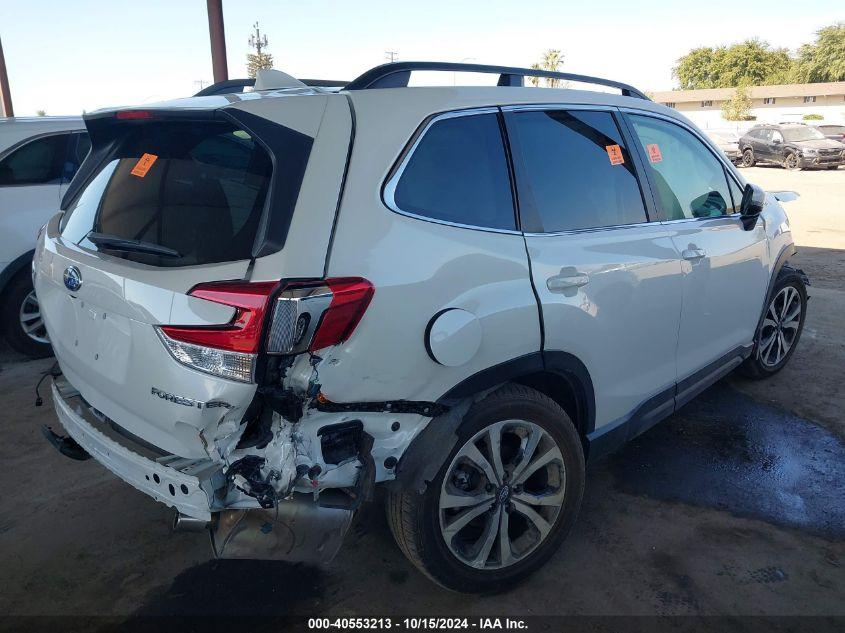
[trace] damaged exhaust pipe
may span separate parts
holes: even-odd
[[[172,524],[172,530],[175,532],[202,532],[208,530],[211,526],[211,522],[206,520],[197,518],[182,514],[178,510],[174,512],[174,516]]]

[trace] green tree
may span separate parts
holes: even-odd
[[[704,47],[694,49],[679,59],[672,72],[674,77],[678,79],[681,89],[690,89],[736,87],[743,85],[765,85],[786,81],[789,75],[792,63],[786,48],[773,49],[765,42],[755,39],[750,39],[742,43],[714,48]]]
[[[559,49],[549,49],[544,53],[540,64],[542,69],[553,72],[557,72],[564,61],[564,57]],[[546,78],[546,85],[551,88],[558,88],[562,80],[556,78]]]
[[[247,67],[248,77],[255,78],[258,70],[265,69],[273,69],[273,59],[272,54],[262,52],[257,54],[247,54]]]
[[[729,121],[743,121],[755,119],[750,114],[752,102],[748,95],[747,88],[744,84],[736,87],[731,98],[723,103],[722,108],[722,114],[723,118]]]
[[[819,30],[814,43],[802,45],[798,50],[798,56],[791,76],[793,81],[800,83],[813,83],[822,82],[845,81],[845,23],[839,22]]]
[[[46,116],[46,111],[42,109],[41,110],[37,110],[36,113],[37,116],[42,117]]]
[[[539,87],[540,77],[532,76],[528,78],[529,83],[534,87]],[[539,63],[534,63],[529,67],[533,70],[542,70],[542,69]]]

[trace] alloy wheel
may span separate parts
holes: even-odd
[[[798,166],[798,157],[793,153],[791,153],[786,156],[785,161],[785,165],[786,169],[791,170],[795,170]]]
[[[792,286],[784,286],[775,296],[770,303],[759,334],[758,355],[763,365],[770,368],[778,366],[786,356],[794,344],[797,337],[802,317],[802,301],[797,289]]]
[[[744,152],[742,156],[742,163],[744,167],[752,167],[754,163],[754,159],[752,151],[749,149]]]
[[[28,293],[21,305],[19,312],[20,325],[25,334],[31,339],[38,343],[49,344],[49,340],[45,325],[41,314],[38,300],[34,290]]]
[[[540,426],[527,421],[514,419],[497,422],[479,431],[461,447],[451,462],[442,483],[439,500],[439,520],[442,538],[453,555],[464,564],[477,569],[501,569],[518,563],[539,547],[551,533],[564,502],[566,477],[562,453],[552,436]]]

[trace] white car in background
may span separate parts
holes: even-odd
[[[90,148],[90,142],[81,117],[0,118],[0,327],[9,345],[17,351],[35,357],[50,355],[51,350],[31,281],[31,262],[38,230],[58,211],[64,191]]]

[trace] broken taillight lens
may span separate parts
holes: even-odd
[[[157,327],[157,333],[173,357],[182,364],[221,377],[246,382],[253,381],[255,361],[261,344],[263,328],[271,297],[278,287],[278,282],[216,282],[197,285],[188,295],[235,308],[235,316],[225,325],[199,326],[162,325]],[[374,294],[374,286],[363,278],[332,278],[319,281],[286,283],[274,303],[266,352],[273,354],[294,354],[306,351],[314,351],[344,342],[351,336],[364,314]]]
[[[344,342],[351,336],[364,314],[374,294],[374,289],[371,283],[365,279],[359,278],[339,278],[326,280],[326,284],[331,291],[332,297],[330,305],[324,313],[309,347],[310,352]]]
[[[374,294],[374,286],[364,278],[330,278],[325,280],[313,282],[292,282],[286,285],[276,300],[268,341],[267,352],[273,354],[294,354],[306,351],[312,352],[344,342],[351,336],[364,314]]]
[[[170,325],[157,327],[160,337],[174,358],[181,363],[199,370],[226,378],[247,382],[252,381],[255,359],[260,346],[263,323],[270,297],[279,282],[214,282],[195,286],[188,295],[236,308],[233,320],[224,325],[204,326],[182,326]]]

